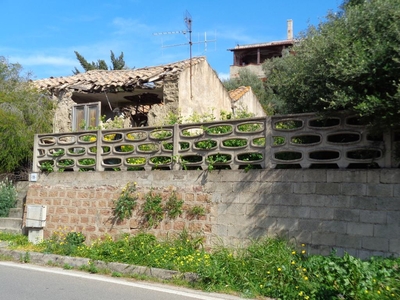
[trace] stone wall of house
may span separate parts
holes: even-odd
[[[180,74],[179,83],[179,111],[184,118],[192,115],[196,113],[200,115],[213,113],[216,119],[220,119],[220,115],[221,111],[230,112],[232,111],[232,104],[227,90],[226,90],[215,72],[206,61],[194,65],[191,69],[187,69]]]
[[[72,92],[64,92],[57,96],[53,96],[54,100],[56,103],[56,107],[54,115],[53,124],[53,133],[59,133],[70,132],[72,129],[72,108],[76,103],[72,99]]]
[[[254,93],[253,93],[251,89],[250,91],[246,93],[239,99],[235,102],[234,103],[234,110],[236,111],[240,110],[248,112],[252,112],[254,115],[254,117],[262,117],[266,115],[263,108]]]
[[[353,255],[363,258],[373,255],[400,256],[400,169],[352,170],[314,170],[310,169],[288,170],[257,170],[185,171],[91,172],[72,172],[41,174],[38,181],[30,183],[26,203],[47,205],[47,223],[45,229],[45,237],[60,229],[82,231],[91,241],[106,234],[116,236],[122,233],[136,233],[146,229],[142,213],[145,195],[151,190],[162,195],[164,203],[173,193],[184,202],[182,215],[172,220],[167,217],[156,227],[147,230],[159,236],[181,232],[185,228],[205,236],[205,242],[208,247],[221,242],[228,244],[241,244],[252,238],[263,236],[282,236],[296,243],[305,243],[310,253],[328,255],[333,248],[340,254],[346,251]],[[136,182],[139,201],[131,219],[112,226],[112,216],[113,201],[117,199],[123,187],[130,182]],[[191,215],[188,211],[195,206],[204,208],[206,216]]]

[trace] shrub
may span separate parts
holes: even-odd
[[[11,181],[10,181],[6,178],[4,181],[0,182],[0,217],[8,217],[10,209],[11,208],[15,207],[15,206],[17,199],[17,193],[15,188]]]

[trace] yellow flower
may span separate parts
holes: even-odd
[[[308,279],[307,275],[306,277],[305,275],[304,280],[307,281]]]
[[[300,291],[298,295],[301,296],[303,296],[304,292],[303,294],[303,291]]]
[[[280,272],[282,269],[280,268],[276,269]]]
[[[304,254],[307,252],[304,250],[302,250],[301,253]]]
[[[302,271],[305,272],[307,271],[306,268],[303,268]]]
[[[296,251],[292,251],[293,256],[295,253],[296,255]]]
[[[267,271],[267,274],[270,274],[270,271]]]
[[[292,261],[291,264],[294,265],[295,263],[295,261]]]
[[[301,244],[302,247],[306,247],[305,246],[304,242],[303,244]]]
[[[305,296],[304,299],[309,299],[309,296]]]

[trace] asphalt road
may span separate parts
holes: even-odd
[[[70,270],[64,270],[60,268],[47,267],[9,262],[0,262],[0,300],[7,300],[104,300],[152,300],[156,299],[169,300],[190,300],[197,299],[206,300],[229,299],[241,299],[233,296],[205,293],[183,288],[177,288],[169,286],[142,282],[93,274]]]

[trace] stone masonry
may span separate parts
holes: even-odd
[[[72,172],[41,174],[38,181],[30,183],[26,203],[47,205],[47,223],[45,229],[46,238],[56,230],[82,231],[90,242],[105,235],[117,236],[123,233],[135,234],[144,230],[141,212],[146,194],[151,190],[162,195],[165,203],[166,199],[174,192],[178,198],[184,201],[183,214],[172,221],[166,217],[157,227],[148,230],[158,236],[178,234],[184,229],[205,236],[205,244],[209,247],[222,242],[227,245],[245,244],[250,239],[265,236],[282,236],[298,244],[305,243],[309,253],[328,255],[334,248],[340,256],[345,251],[357,257],[365,258],[374,255],[391,256],[400,256],[400,169],[352,170],[316,170],[311,169],[283,170],[270,169],[268,170],[251,170],[182,171],[81,172]],[[136,182],[139,199],[138,204],[131,219],[111,226],[113,201],[117,199],[123,187],[130,182]],[[195,206],[204,207],[206,216],[194,216],[189,214],[189,209]]]

